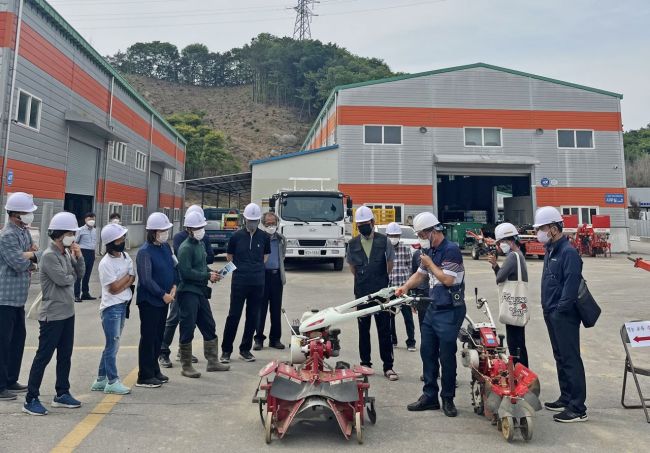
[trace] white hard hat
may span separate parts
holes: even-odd
[[[356,210],[355,215],[355,222],[358,223],[370,221],[374,219],[374,215],[371,209],[366,206],[361,206]]]
[[[536,211],[534,223],[533,227],[536,228],[546,225],[563,222],[563,218],[559,211],[555,208],[551,206],[545,206],[540,208]]]
[[[248,220],[259,220],[261,217],[261,211],[260,207],[256,204],[254,203],[250,203],[245,207],[244,212],[244,218]]]
[[[386,228],[386,234],[389,235],[401,235],[401,228],[399,224],[395,222],[391,222],[393,223],[388,224]]]
[[[22,192],[17,192],[12,194],[8,197],[7,202],[5,208],[7,211],[20,212],[25,212],[29,213],[37,210],[37,206],[33,203],[33,195]]]
[[[75,232],[79,230],[78,223],[75,215],[69,212],[60,212],[54,215],[51,220],[49,225],[48,230],[55,231],[70,231]]]
[[[154,212],[148,217],[146,225],[146,230],[167,230],[173,227],[168,218],[165,214],[158,212]]]
[[[184,227],[195,228],[200,228],[204,227],[208,224],[202,214],[197,211],[195,211],[186,215],[184,219]]]
[[[128,230],[120,225],[114,223],[110,223],[104,227],[101,231],[101,239],[104,244],[110,243],[126,235]]]
[[[186,216],[192,212],[198,212],[203,216],[205,217],[204,211],[201,207],[201,206],[194,204],[187,208],[185,215]]]
[[[518,236],[519,233],[515,226],[510,223],[502,223],[496,226],[495,231],[495,240],[499,241],[505,238]]]
[[[413,221],[413,227],[416,233],[418,233],[421,231],[435,227],[436,231],[443,231],[444,227],[439,221],[437,217],[431,212],[424,212],[417,214]]]

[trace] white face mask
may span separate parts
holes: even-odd
[[[540,230],[536,233],[537,239],[540,243],[544,244],[548,243],[551,239],[549,235],[549,232],[545,232]]]
[[[116,224],[121,224],[121,221],[120,220],[116,218],[117,219],[113,219],[111,222],[111,223]]]
[[[96,222],[95,220],[89,220],[85,223],[90,227],[94,227]]]
[[[198,240],[196,241],[200,241],[204,238],[205,234],[205,230],[206,229],[202,228],[198,230],[195,230],[193,233],[194,239]]]
[[[62,239],[62,243],[64,247],[69,247],[73,244],[75,240],[75,236],[64,236]]]
[[[389,238],[389,239],[391,243],[391,244],[395,246],[395,245],[399,244],[400,240],[400,238]]]
[[[268,234],[273,235],[277,230],[277,225],[271,225],[269,226],[265,226],[264,229]]]
[[[499,245],[499,246],[501,250],[504,254],[508,254],[510,252],[511,248],[510,244],[503,242]]]
[[[32,213],[28,213],[30,214],[25,214],[20,216],[21,222],[27,225],[30,225],[34,220],[34,214]]]
[[[421,249],[425,250],[430,248],[431,246],[430,240],[428,239],[417,238],[420,245]]]
[[[157,233],[157,241],[160,243],[164,243],[168,241],[169,237],[169,232],[167,231],[163,231],[165,232],[161,232]]]

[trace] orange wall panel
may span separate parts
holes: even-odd
[[[4,11],[0,13],[0,47],[7,48],[14,48],[16,27],[16,16],[9,12]]]
[[[147,196],[147,190],[143,188],[139,188],[118,183],[111,181],[100,180],[98,183],[97,198],[97,202],[102,203],[108,203],[112,202],[121,203],[124,205],[131,205],[136,204],[146,206]],[[104,182],[106,185],[106,193],[104,198]]]
[[[351,196],[355,205],[361,205],[365,203],[392,203],[412,205],[428,205],[433,206],[433,190],[431,185],[404,185],[382,184],[339,184],[339,190],[345,194]]]
[[[624,188],[595,188],[573,187],[536,187],[536,202],[538,207],[548,205],[557,207],[564,206],[592,206],[616,208],[623,208],[627,207],[627,190]],[[610,204],[605,202],[605,194],[624,194],[624,204]]]
[[[30,193],[36,198],[63,200],[65,196],[66,172],[63,170],[55,169],[30,163],[9,159],[7,162],[7,171],[13,171],[13,181],[11,186],[5,185],[7,192],[23,192]],[[0,159],[0,167],[2,164],[2,159]]]

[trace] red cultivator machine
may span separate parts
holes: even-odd
[[[479,230],[475,231],[468,230],[466,233],[467,238],[471,240],[473,243],[471,251],[471,255],[474,260],[478,260],[481,256],[491,254],[497,254],[496,239],[485,236],[483,230]]]
[[[514,357],[507,355],[503,342],[505,336],[497,334],[495,324],[486,299],[477,297],[476,304],[478,309],[482,309],[489,322],[477,323],[467,316],[468,325],[459,332],[459,339],[463,343],[462,360],[463,365],[471,369],[472,403],[476,414],[485,416],[494,424],[508,442],[513,440],[515,431],[519,430],[523,439],[528,442],[533,437],[533,414],[542,408],[539,398],[540,387],[537,375],[520,363],[514,364]]]
[[[374,314],[383,310],[397,310],[400,305],[414,301],[412,297],[395,297],[393,287],[336,307],[330,307],[325,310],[305,313],[299,325],[292,325],[293,334],[290,348],[291,362],[273,361],[260,371],[260,382],[253,402],[259,406],[260,415],[265,428],[265,441],[270,444],[273,434],[280,438],[284,437],[296,416],[300,414],[307,415],[312,412],[317,413],[317,409],[324,409],[333,414],[344,436],[349,440],[354,430],[359,443],[363,443],[363,427],[367,417],[373,425],[376,420],[374,397],[370,397],[368,377],[373,374],[373,370],[363,366],[351,366],[344,362],[337,362],[333,368],[324,360],[338,355],[340,348],[338,337],[340,330],[331,327],[343,322]],[[375,302],[373,306],[357,310],[357,306]]]
[[[611,257],[611,245],[609,238],[611,231],[611,223],[610,216],[606,215],[592,215],[591,218],[592,223],[579,225],[577,215],[564,215],[564,233],[568,235],[573,245],[578,251],[581,256],[588,256],[595,257],[599,255]]]

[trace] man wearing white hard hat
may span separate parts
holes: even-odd
[[[515,357],[515,363],[521,362],[524,366],[529,367],[528,357],[525,339],[525,325],[528,321],[529,316],[528,299],[528,275],[525,257],[521,250],[517,228],[510,223],[500,223],[495,229],[496,246],[506,257],[502,266],[497,263],[497,254],[489,254],[488,261],[496,275],[496,282],[499,288],[500,320],[506,326],[506,340],[510,355]]]
[[[395,251],[385,235],[374,231],[374,215],[371,209],[365,206],[360,206],[355,213],[355,221],[359,234],[348,243],[347,261],[354,276],[354,294],[357,299],[387,287],[389,283],[389,276],[392,271],[395,257]],[[385,311],[380,311],[373,316],[358,318],[359,338],[359,349],[361,365],[371,367],[371,344],[370,335],[371,321],[374,317],[377,330],[384,376],[391,381],[399,380],[398,374],[393,370],[394,361],[391,334],[391,315]],[[365,305],[360,305],[358,309],[368,308],[376,303]]]
[[[246,317],[243,335],[239,348],[240,359],[251,363],[255,358],[251,352],[253,344],[253,337],[257,326],[264,294],[265,278],[265,265],[271,253],[270,242],[270,236],[258,228],[262,214],[259,206],[254,203],[250,203],[244,208],[245,228],[233,234],[229,241],[227,251],[227,260],[233,262],[237,268],[233,273],[232,278],[229,313],[226,320],[221,348],[222,352],[221,363],[229,363],[233,348],[233,344],[244,307],[246,305]]]
[[[100,317],[105,338],[105,346],[100,359],[97,378],[91,387],[91,391],[102,391],[107,394],[117,394],[122,395],[130,393],[131,389],[125,386],[121,381],[118,374],[116,358],[119,349],[120,339],[128,313],[128,306],[133,296],[132,286],[135,281],[135,271],[133,261],[125,251],[127,229],[116,223],[110,223],[101,230],[101,239],[106,248],[106,253],[100,262],[98,268],[99,277],[102,290],[102,296],[100,306]]]
[[[9,196],[5,207],[8,221],[0,233],[0,275],[14,275],[12,279],[6,278],[0,279],[0,401],[16,400],[16,393],[26,391],[26,386],[18,383],[26,336],[25,319],[25,305],[27,300],[31,274],[37,260],[37,247],[33,242],[28,227],[34,220],[34,213],[37,209],[30,194],[19,192]]]
[[[202,241],[207,223],[202,213],[194,211],[185,216],[184,225],[190,236],[181,244],[178,253],[178,269],[179,273],[178,298],[180,326],[179,339],[180,356],[183,376],[194,378],[200,377],[200,373],[195,370],[192,365],[192,344],[195,329],[198,327],[203,337],[204,355],[207,361],[207,372],[229,370],[229,366],[219,362],[218,349],[218,338],[216,332],[216,326],[209,302],[212,292],[208,285],[209,282],[214,283],[220,280],[221,276],[216,272],[211,270],[206,263],[206,253]]]
[[[160,366],[167,368],[173,367],[170,357],[171,352],[170,347],[174,337],[177,328],[179,324],[179,310],[177,300],[171,303],[168,317],[166,322],[164,335],[159,358]],[[181,230],[173,236],[173,249],[176,256],[182,243],[189,237],[189,233],[186,228]],[[214,253],[208,237],[205,234],[202,240],[206,253],[206,264],[209,265],[214,262]],[[192,205],[185,212],[185,219],[191,212],[198,212],[201,216],[205,218],[203,209],[198,205]],[[192,359],[192,363],[198,363],[198,359],[193,354]],[[180,360],[180,350],[177,354],[177,360]]]
[[[386,226],[386,234],[395,252],[395,258],[393,268],[389,278],[389,286],[394,287],[402,286],[412,274],[411,270],[412,258],[412,247],[408,245],[404,244],[400,241],[402,232],[399,224],[392,222]],[[407,335],[406,346],[408,351],[412,352],[416,352],[415,328],[412,308],[409,306],[402,306],[401,310],[404,320]],[[396,315],[391,314],[391,335],[393,347],[398,345],[396,330]]]
[[[457,417],[457,410],[453,400],[455,396],[457,336],[466,313],[464,297],[464,267],[462,255],[458,246],[445,238],[444,233],[445,227],[439,221],[435,215],[429,212],[422,212],[415,217],[413,226],[418,236],[422,251],[420,268],[406,283],[396,291],[397,295],[407,294],[411,290],[417,288],[428,274],[430,287],[429,296],[431,302],[428,307],[421,327],[421,346],[420,350],[424,372],[424,385],[421,397],[415,402],[406,407],[410,411],[437,410],[441,408],[439,398],[442,399],[442,409],[447,417]],[[441,385],[436,381],[441,370]]]
[[[39,325],[39,339],[38,348],[30,371],[26,399],[22,411],[31,415],[47,415],[48,412],[39,400],[41,385],[45,370],[55,352],[57,353],[55,396],[52,402],[52,407],[69,408],[79,408],[82,404],[71,395],[69,379],[74,340],[75,309],[74,286],[76,279],[85,272],[85,262],[79,245],[75,243],[75,234],[79,229],[75,215],[68,212],[60,212],[52,217],[48,229],[48,235],[51,241],[50,246],[42,254],[40,271],[42,299],[38,314]]]
[[[585,373],[580,350],[580,317],[576,307],[582,272],[582,261],[577,251],[563,233],[563,219],[557,208],[546,206],[536,210],[534,226],[538,241],[544,244],[546,250],[541,289],[541,299],[544,316],[552,347],[556,365],[561,396],[554,402],[544,403],[548,410],[560,412],[554,416],[554,421],[566,423],[587,421],[586,405],[586,384]]]

